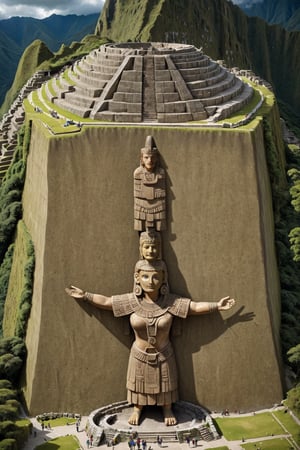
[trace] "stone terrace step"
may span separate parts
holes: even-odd
[[[201,53],[198,53],[194,55],[189,57],[177,57],[177,55],[171,55],[172,60],[179,69],[183,68],[202,67],[210,64],[211,60],[211,59]]]
[[[55,99],[54,104],[70,112],[83,118],[86,118],[90,116],[91,109],[90,108],[82,107],[78,105],[74,105],[74,104],[62,99]]]
[[[74,77],[72,72],[70,72],[69,75],[70,79],[74,82],[75,91],[81,93],[81,94],[93,97],[99,97],[107,83],[103,81],[99,81],[94,85],[87,84],[87,83],[79,79]]]
[[[244,86],[241,80],[237,80],[237,82],[231,87],[223,91],[221,91],[218,95],[210,96],[212,97],[201,98],[201,101],[205,106],[220,105],[229,101],[235,97],[239,96],[242,92],[244,88]]]
[[[136,123],[141,122],[143,116],[139,113],[131,113],[123,112],[114,113],[110,111],[100,111],[96,113],[95,118],[99,120],[107,121],[124,122],[131,122]]]
[[[187,85],[191,92],[197,91],[199,89],[205,88],[205,87],[214,85],[225,79],[228,75],[228,72],[220,69],[215,76],[208,78],[200,80],[193,81],[187,82]]]
[[[229,89],[235,85],[238,85],[239,83],[238,79],[232,74],[228,73],[225,72],[226,76],[226,78],[215,84],[210,85],[199,89],[191,89],[193,96],[200,99],[205,98],[212,97],[220,93],[224,93],[227,89]]]
[[[65,94],[64,99],[70,104],[78,106],[83,108],[90,109],[94,106],[95,100],[95,98],[88,96],[80,95],[77,91],[75,96],[74,94],[73,96],[73,92],[70,92]]]
[[[202,67],[193,68],[189,69],[180,69],[180,72],[185,81],[188,82],[204,79],[213,77],[215,75],[220,72],[220,66],[216,63],[212,61],[211,61],[209,65]]]
[[[253,95],[253,91],[252,87],[246,84],[247,85],[244,85],[242,90],[239,95],[234,98],[229,102],[224,105],[218,107],[216,112],[213,116],[214,120],[222,120],[228,117],[238,111],[243,107],[249,103]]]
[[[70,81],[61,88],[62,79],[46,87],[47,96],[59,106],[82,117],[90,117],[97,120],[136,122],[145,120],[152,121],[157,119],[162,122],[181,122],[195,120],[204,120],[209,115],[221,114],[219,107],[223,106],[222,115],[230,113],[234,108],[242,107],[244,98],[240,96],[243,90],[243,83],[226,69],[194,46],[179,44],[151,43],[128,43],[121,44],[105,44],[73,64],[68,70],[67,74]],[[233,99],[238,100],[232,104]]]

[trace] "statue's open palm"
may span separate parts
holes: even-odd
[[[76,299],[82,299],[84,297],[85,293],[83,290],[77,287],[71,285],[70,287],[66,288],[65,289],[66,293],[70,296]]]

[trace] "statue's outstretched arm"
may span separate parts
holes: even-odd
[[[190,303],[189,314],[193,315],[211,313],[209,312],[218,311],[223,311],[231,309],[235,304],[235,300],[232,298],[228,296],[227,296],[217,301],[219,302],[197,302],[191,301]]]
[[[99,294],[93,294],[71,285],[71,286],[65,289],[66,293],[73,298],[80,301],[87,302],[91,303],[92,304],[98,308],[109,310],[112,310],[112,298]]]

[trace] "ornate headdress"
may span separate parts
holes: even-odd
[[[146,154],[152,155],[156,155],[158,158],[158,150],[153,137],[150,135],[146,137],[145,146],[146,147],[141,148],[141,155]]]

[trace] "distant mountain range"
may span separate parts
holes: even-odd
[[[43,20],[26,17],[14,17],[4,20],[0,20],[0,106],[2,103],[6,93],[12,84],[18,64],[20,58],[25,50],[34,40],[39,39],[44,42],[53,53],[60,48],[62,44],[69,45],[74,41],[79,41],[88,34],[94,34],[96,24],[100,14],[91,14],[86,16],[68,15],[67,16],[53,15]]]
[[[263,19],[270,24],[278,24],[291,31],[300,30],[300,0],[268,0],[256,1],[244,0],[243,2],[239,2],[239,7],[249,16],[254,16],[259,17]]]

